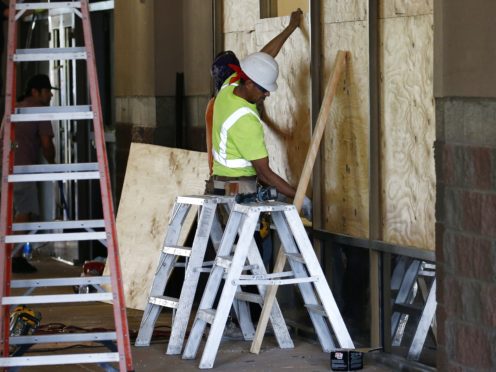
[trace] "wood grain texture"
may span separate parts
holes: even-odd
[[[382,193],[383,237],[386,242],[433,250],[435,233],[435,177],[433,147],[435,136],[435,120],[433,92],[433,15],[391,18],[381,21],[381,40],[383,52],[381,98],[382,166]]]
[[[253,31],[256,23],[260,18],[260,0],[223,0],[223,32],[226,33],[241,31]]]
[[[399,16],[411,16],[420,15],[433,14],[433,4],[434,0],[380,0],[379,9],[379,14],[380,18],[389,18]]]
[[[322,166],[323,193],[322,204],[325,229],[333,232],[347,234],[358,237],[368,238],[368,224],[369,218],[368,201],[369,186],[368,177],[369,127],[369,98],[368,26],[367,22],[358,21],[327,24],[324,26],[323,45],[323,80],[327,80],[332,68],[330,61],[334,61],[338,50],[349,50],[351,55],[346,72],[346,77],[342,80],[329,117],[323,145],[324,159]]]
[[[323,23],[334,23],[354,21],[366,21],[368,13],[367,10],[368,4],[368,0],[330,0],[322,1]]]
[[[276,58],[279,66],[278,90],[265,100],[265,139],[269,154],[270,165],[273,170],[291,184],[296,186],[304,163],[310,140],[311,127],[310,116],[310,103],[311,98],[309,23],[308,13],[303,18],[299,29],[294,32],[286,42]],[[260,49],[287,26],[289,22],[289,16],[259,20],[256,26],[257,47]]]
[[[232,50],[240,60],[249,54],[258,51],[256,41],[256,36],[254,32],[244,31],[237,32],[231,32],[224,35],[224,50]]]
[[[126,304],[128,308],[144,309],[152,283],[175,198],[180,195],[199,195],[203,194],[205,182],[208,176],[208,166],[206,153],[188,151],[144,144],[133,143],[130,149],[129,158],[122,193],[116,220],[117,230]],[[192,217],[185,221],[180,242],[184,239],[192,224]]]

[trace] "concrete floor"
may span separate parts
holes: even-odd
[[[295,349],[279,349],[273,337],[267,336],[264,341],[261,353],[256,355],[249,353],[250,343],[242,341],[222,341],[213,370],[224,371],[281,371],[288,370],[311,371],[330,371],[330,355],[321,351],[319,343],[297,336],[293,337]],[[110,305],[102,303],[73,305],[33,305],[32,308],[42,313],[41,329],[48,330],[49,324],[61,323],[66,326],[79,326],[85,329],[100,328],[113,329],[113,318]],[[198,371],[199,355],[196,360],[183,360],[178,356],[169,356],[165,354],[168,332],[170,328],[170,316],[162,313],[157,324],[158,335],[153,338],[151,347],[132,347],[134,367],[136,371]],[[73,276],[79,276],[82,269],[45,258],[33,260],[34,265],[38,268],[38,273],[30,274],[16,275],[14,279]],[[65,353],[96,352],[106,352],[105,347],[90,344],[78,345],[48,345],[44,344],[32,349],[32,354],[45,355]],[[429,368],[400,368],[398,363],[387,366],[377,358],[379,352],[365,354],[365,371],[429,370]],[[45,372],[60,371],[102,371],[97,365],[86,364],[81,365],[26,367],[20,370]],[[142,311],[128,309],[129,330],[133,339],[136,335],[141,321]],[[39,289],[34,294],[47,294],[46,289]],[[71,346],[64,350],[53,351],[53,348],[65,348]],[[69,293],[59,288],[57,293]],[[18,290],[12,294],[19,294]]]

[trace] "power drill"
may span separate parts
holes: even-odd
[[[235,197],[235,201],[240,204],[244,204],[256,202],[261,202],[266,201],[273,200],[277,199],[278,193],[275,187],[268,187],[258,186],[257,191],[253,193],[241,194],[237,194]]]

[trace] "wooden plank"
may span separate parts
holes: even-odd
[[[132,143],[130,150],[128,164],[116,221],[126,302],[127,307],[143,310],[146,304],[160,254],[160,250],[164,240],[170,214],[176,197],[180,195],[196,195],[203,194],[205,181],[208,177],[208,166],[206,153],[196,152],[144,144]],[[180,243],[185,239],[185,235],[190,229],[194,213],[190,213],[190,219],[185,222]]]
[[[323,77],[325,82],[332,69],[332,62],[335,58],[338,50],[349,50],[353,56],[346,70],[346,76],[337,92],[335,99],[336,103],[331,109],[323,143],[322,181],[324,185],[322,200],[322,213],[324,221],[324,229],[332,232],[359,237],[368,238],[369,230],[369,112],[369,68],[368,23],[364,21],[325,24],[323,39]]]
[[[345,71],[348,52],[340,51],[337,56],[334,71],[329,80],[325,93],[320,113],[317,122],[312,140],[305,162],[294,200],[294,204],[298,211],[301,209],[312,172],[314,162],[316,158],[327,121],[333,99],[342,74]],[[259,353],[264,334],[266,329],[269,317],[275,298],[278,286],[272,286],[267,289],[264,301],[264,305],[262,310],[254,339],[250,351],[257,354]],[[280,248],[274,267],[274,272],[280,272],[284,269],[285,259],[284,251]]]
[[[435,191],[436,181],[434,164],[435,116],[433,92],[433,15],[389,18],[381,21],[381,42],[383,46],[381,73],[381,133],[385,134],[381,137],[381,185],[383,225],[383,240],[390,243],[433,250],[435,245]]]
[[[379,13],[380,18],[389,18],[403,16],[411,16],[418,15],[433,14],[433,6],[434,0],[379,0],[380,10],[379,8],[380,15]]]

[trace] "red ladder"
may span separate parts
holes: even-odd
[[[9,10],[8,56],[7,61],[5,109],[3,136],[1,209],[0,218],[0,331],[1,337],[0,354],[0,368],[23,366],[98,363],[108,370],[115,369],[108,363],[118,363],[120,371],[132,371],[133,367],[125,306],[108,167],[91,27],[88,0],[47,3],[19,3],[15,0],[11,0]],[[17,182],[52,182],[99,179],[104,220],[88,220],[13,224],[13,184]],[[11,280],[11,256],[14,244],[28,242],[79,241],[83,240],[99,240],[105,242],[108,253],[107,261],[110,268],[110,276],[22,280]],[[14,156],[15,126],[17,122],[29,122],[48,120],[92,120],[93,124],[97,157],[97,163],[53,164],[14,166]],[[16,63],[32,61],[71,60],[86,59],[90,104],[86,106],[38,107],[15,109],[16,88]],[[90,302],[95,301],[112,301],[116,332],[79,333],[32,336],[9,336],[9,307],[18,304],[55,304]],[[85,46],[72,48],[17,49],[17,21],[25,11],[33,9],[63,9],[73,12],[82,19]],[[109,346],[115,352],[109,352],[29,356],[9,356],[9,345],[29,345],[55,342],[99,342]],[[64,286],[85,285],[98,286],[109,283],[112,292],[103,291],[98,293],[11,296],[11,288],[28,288]],[[39,230],[42,234],[15,234],[16,231]],[[88,232],[65,232],[69,230],[82,228]],[[58,229],[64,233],[50,233],[54,229]]]

